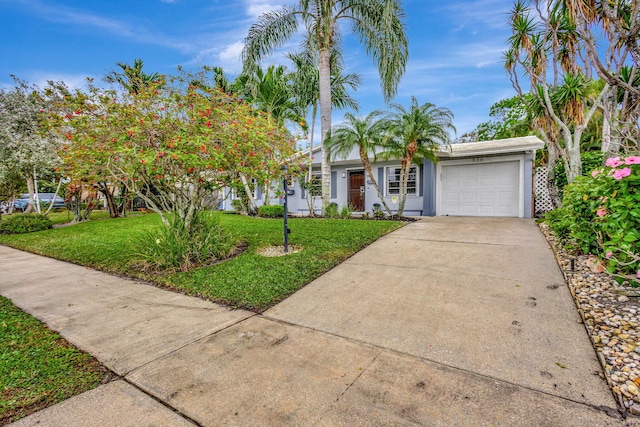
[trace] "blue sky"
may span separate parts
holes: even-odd
[[[3,19],[0,34],[0,87],[12,86],[11,74],[42,86],[49,80],[62,80],[73,86],[81,85],[86,77],[99,79],[115,67],[116,61],[132,63],[135,58],[142,58],[147,72],[172,73],[179,65],[192,69],[200,65],[222,66],[232,77],[241,70],[240,55],[244,39],[250,26],[262,12],[277,9],[292,2],[273,0],[112,0],[106,1],[0,0],[0,15]],[[420,103],[428,102],[453,110],[458,135],[472,130],[478,124],[488,119],[489,107],[497,101],[515,95],[500,61],[509,33],[506,23],[507,13],[513,4],[512,0],[471,0],[457,1],[403,0],[403,5],[407,14],[406,26],[410,52],[406,71],[393,102],[408,105],[413,94]],[[365,114],[375,109],[385,109],[376,70],[362,48],[350,37],[346,27],[343,31],[344,58],[348,71],[361,73],[363,84],[355,95],[361,106],[360,113]],[[279,55],[275,55],[263,64],[287,62]],[[284,50],[296,50],[299,40],[293,39]],[[334,123],[341,121],[344,112],[335,112]]]

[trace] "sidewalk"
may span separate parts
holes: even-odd
[[[600,368],[549,247],[532,221],[514,219],[428,218],[387,235],[262,315],[239,310],[230,310],[202,300],[0,246],[0,293],[62,334],[65,338],[92,354],[122,378],[19,421],[16,425],[307,425],[388,425],[603,426],[640,425],[637,419],[620,419],[612,395],[598,374]]]

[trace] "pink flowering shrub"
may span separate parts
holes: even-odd
[[[566,244],[572,245],[582,252],[602,256],[607,260],[609,272],[638,282],[640,266],[640,156],[608,158],[604,168],[596,169],[588,176],[577,177],[572,184],[565,187],[562,207],[558,211],[549,216],[550,225],[554,231],[564,239]]]

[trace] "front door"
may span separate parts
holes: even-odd
[[[364,171],[350,171],[349,174],[348,199],[348,202],[354,211],[359,212],[363,212],[365,209],[365,186]]]

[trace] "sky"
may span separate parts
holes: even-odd
[[[61,80],[73,87],[81,87],[88,76],[98,81],[120,62],[132,64],[134,59],[142,58],[146,73],[172,74],[180,66],[191,70],[203,65],[220,66],[233,78],[241,71],[240,55],[247,32],[261,13],[294,4],[296,0],[105,0],[0,0],[0,14],[3,24],[0,28],[0,87],[13,87],[12,75],[43,87],[48,80]],[[402,4],[406,13],[406,29],[409,45],[409,61],[393,102],[409,107],[412,95],[422,104],[427,102],[452,110],[458,136],[473,130],[479,123],[489,120],[489,107],[497,101],[516,95],[502,66],[502,56],[509,33],[506,22],[513,0],[403,0]],[[375,109],[390,110],[382,96],[377,70],[363,48],[349,33],[349,27],[341,29],[343,56],[347,71],[359,73],[364,81],[354,96],[360,104],[359,114],[365,115]],[[293,38],[283,49],[265,60],[263,66],[273,63],[288,65],[282,52],[298,50],[300,38]],[[334,125],[342,120],[344,110],[333,113]]]

